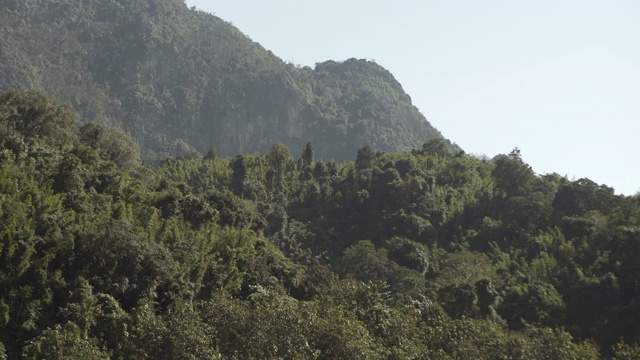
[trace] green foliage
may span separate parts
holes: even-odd
[[[534,173],[530,166],[522,161],[519,150],[517,148],[507,157],[502,157],[496,160],[496,165],[493,171],[493,175],[495,179],[497,187],[503,191],[508,196],[520,196],[526,194],[529,190],[534,179]]]
[[[3,143],[5,137],[11,138],[17,133],[26,140],[33,139],[41,139],[49,145],[57,147],[68,146],[72,138],[72,133],[75,119],[75,115],[70,106],[57,104],[49,97],[42,93],[33,91],[27,92],[19,92],[12,89],[0,95],[0,130],[3,134]],[[9,144],[1,144],[3,148]]]
[[[137,308],[133,309],[128,337],[124,339],[121,349],[113,354],[130,358],[144,358],[161,359],[165,358],[178,359],[221,359],[222,357],[214,345],[212,337],[213,331],[203,320],[200,311],[189,304],[177,303],[165,313],[159,316],[155,313],[151,304],[147,302],[141,302]]]
[[[518,328],[526,323],[538,325],[553,326],[562,320],[562,316],[564,308],[564,302],[561,296],[553,286],[547,283],[536,283],[520,288],[515,288],[507,295],[501,308],[501,312],[504,316],[514,327]]]
[[[95,344],[95,340],[88,340],[82,337],[80,329],[74,323],[68,323],[63,326],[57,325],[52,329],[48,329],[43,331],[42,335],[29,343],[24,349],[23,358],[30,359],[92,359],[109,359],[108,354],[103,351]]]
[[[89,123],[80,128],[79,138],[82,143],[97,151],[98,155],[102,160],[111,161],[115,163],[122,169],[128,169],[140,164],[140,154],[139,147],[135,140],[121,130],[93,124]]]
[[[367,169],[371,167],[375,158],[375,154],[373,150],[368,145],[358,150],[358,155],[356,159],[356,167],[359,169]]]
[[[329,61],[301,69],[284,63],[219,18],[188,8],[180,0],[86,2],[62,0],[54,2],[7,1],[0,15],[0,82],[3,86],[45,91],[70,105],[60,105],[42,92],[9,90],[0,95],[0,358],[90,359],[95,358],[314,358],[553,359],[638,358],[640,335],[640,203],[637,197],[615,196],[612,189],[583,178],[574,182],[555,174],[536,176],[517,150],[492,162],[464,155],[425,121],[390,72],[367,60]],[[141,164],[141,158],[162,163],[157,168]],[[298,162],[288,148],[303,150]],[[316,157],[335,160],[356,159],[352,162],[316,161]],[[83,125],[75,134],[76,110]]]
[[[302,161],[305,166],[311,166],[314,162],[314,157],[315,155],[314,148],[311,142],[309,140],[304,146],[302,156]]]
[[[439,157],[443,157],[451,155],[451,147],[444,138],[434,138],[423,144],[420,153],[426,155],[434,155]]]
[[[505,359],[636,359],[640,330],[640,265],[640,204],[637,197],[616,196],[607,188],[582,179],[574,182],[556,175],[536,176],[516,152],[494,163],[473,157],[418,150],[407,153],[385,153],[362,147],[355,161],[343,163],[314,161],[309,145],[303,158],[295,160],[287,146],[279,142],[268,151],[232,157],[189,155],[164,160],[158,168],[138,163],[131,139],[118,131],[90,123],[62,143],[49,139],[57,131],[39,137],[11,128],[0,153],[0,358],[192,358]],[[62,124],[68,113],[51,111],[47,123]],[[33,100],[57,109],[56,103],[38,96]],[[27,113],[15,112],[11,120],[17,125]]]
[[[394,237],[388,241],[387,247],[389,252],[388,254],[389,258],[401,266],[415,270],[423,274],[429,269],[430,261],[430,256],[428,248],[421,244],[409,239],[398,237]]]
[[[614,353],[612,359],[617,360],[631,360],[640,358],[640,348],[637,344],[633,345],[629,345],[624,343],[617,343],[613,349]]]

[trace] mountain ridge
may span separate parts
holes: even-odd
[[[145,2],[126,0],[111,0],[97,3],[85,0],[63,0],[50,4],[7,0],[1,20],[0,31],[4,39],[0,61],[0,90],[17,89],[37,89],[52,95],[58,101],[69,102],[79,114],[82,122],[91,122],[123,128],[137,139],[146,159],[152,161],[193,151],[205,152],[213,144],[222,155],[266,150],[276,142],[283,141],[297,154],[308,140],[314,143],[318,157],[339,160],[353,159],[358,148],[367,145],[379,151],[408,151],[419,147],[432,138],[443,136],[420,113],[402,87],[389,71],[371,61],[352,59],[341,62],[331,60],[316,64],[315,68],[295,66],[284,62],[229,23],[211,14],[188,8],[184,2],[172,0]]]

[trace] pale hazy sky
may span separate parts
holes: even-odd
[[[395,0],[186,0],[187,5],[212,13],[233,24],[255,41],[285,61],[308,66],[327,60],[345,60],[352,57],[373,60],[391,71],[429,122],[468,153],[494,155],[520,148],[524,159],[538,173],[556,172],[572,179],[586,177],[596,182],[614,187],[617,193],[631,195],[640,190],[640,40],[640,1],[548,0],[479,1],[475,0]]]

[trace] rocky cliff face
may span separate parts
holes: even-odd
[[[389,72],[375,63],[353,59],[343,62],[328,61],[311,68],[299,68],[283,62],[228,23],[212,15],[188,9],[182,1],[172,0],[143,1],[139,0],[61,0],[54,3],[5,0],[0,18],[1,51],[0,56],[0,89],[40,89],[65,102],[69,102],[80,115],[80,122],[95,122],[123,128],[137,139],[147,160],[153,161],[195,150],[203,152],[212,144],[224,155],[265,150],[278,141],[284,141],[296,154],[308,140],[313,142],[318,157],[340,160],[354,158],[358,148],[368,145],[379,151],[406,151],[440,135],[413,106],[409,97]]]

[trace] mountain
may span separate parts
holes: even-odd
[[[41,91],[0,90],[0,359],[492,359],[640,359],[640,196],[625,197],[588,179],[571,180],[556,174],[536,175],[517,149],[488,161],[457,150],[425,121],[389,71],[367,60],[330,61],[302,68],[286,64],[227,23],[209,14],[189,9],[180,1],[135,1],[0,0],[0,86]],[[221,155],[269,149],[237,156],[216,156],[212,143]],[[303,154],[298,159],[280,140]],[[141,160],[165,160],[153,167]],[[328,161],[354,157],[355,161]]]
[[[371,61],[352,59],[341,62],[329,61],[317,64],[315,68],[299,67],[286,63],[243,34],[229,23],[213,15],[187,7],[183,1],[173,0],[78,0],[36,1],[1,0],[0,20],[0,90],[17,89],[36,89],[51,95],[58,101],[70,103],[80,115],[81,122],[90,122],[122,128],[138,140],[145,160],[155,161],[196,150],[205,153],[212,144],[222,156],[264,150],[281,140],[297,153],[308,140],[313,143],[318,157],[339,160],[354,159],[357,149],[367,145],[382,151],[407,151],[418,147],[430,139],[442,136],[421,114],[390,72]]]

